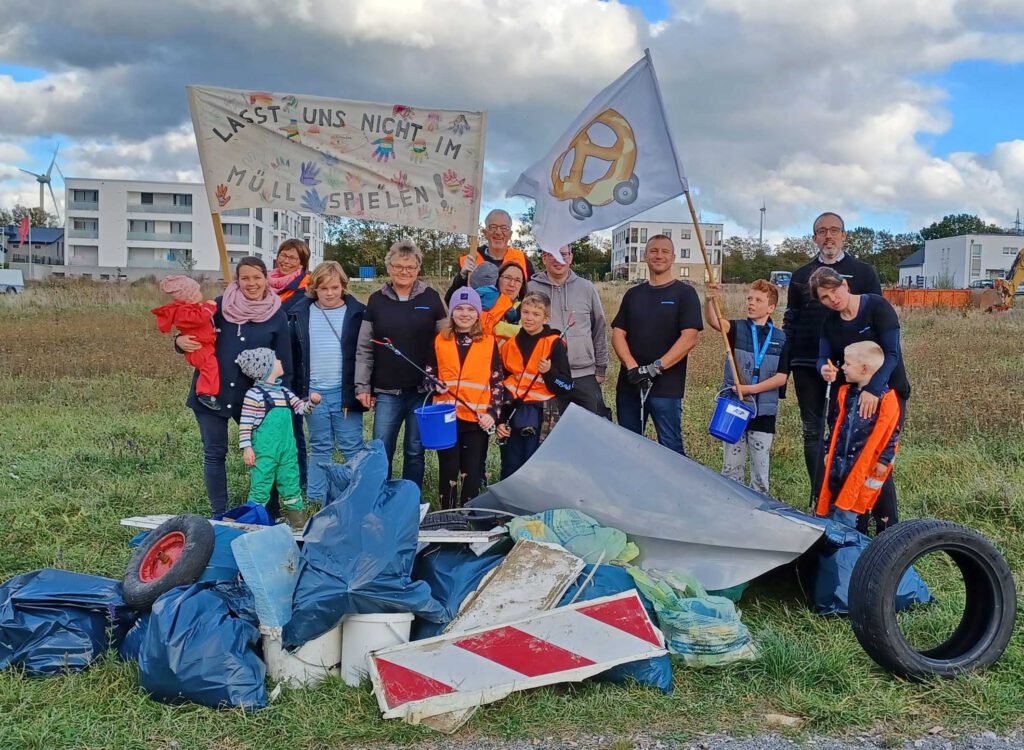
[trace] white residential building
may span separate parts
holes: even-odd
[[[218,279],[222,270],[204,186],[200,183],[182,183],[101,179],[69,178],[65,180],[66,203],[65,266],[54,269],[71,276],[83,276],[100,279],[119,278],[134,279],[149,275],[162,276],[189,271]],[[221,211],[221,219],[229,258],[232,264],[245,255],[256,255],[272,268],[277,246],[284,240],[293,237],[304,239],[311,248],[310,269],[323,260],[324,218],[316,214],[258,208]]]
[[[612,234],[611,270],[614,278],[624,278],[632,281],[648,279],[648,269],[645,262],[644,248],[649,237],[663,233],[672,240],[677,255],[673,271],[674,277],[696,283],[705,283],[708,279],[693,223],[645,221],[629,221],[615,228]],[[723,252],[723,224],[702,224],[700,228],[703,233],[708,257],[717,278],[721,278],[721,267]]]
[[[966,288],[972,281],[1004,277],[1020,250],[1024,245],[1024,237],[1017,235],[969,234],[926,241],[923,256],[919,267],[900,267],[900,283],[906,286],[914,285],[927,287]]]

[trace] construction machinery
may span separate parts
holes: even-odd
[[[1014,296],[1019,287],[1024,283],[1024,247],[1018,253],[1005,277],[995,279],[993,288],[984,292],[982,296],[982,308],[989,312],[997,312],[1012,309],[1014,302]]]

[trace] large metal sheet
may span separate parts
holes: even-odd
[[[641,567],[691,571],[708,589],[723,589],[748,581],[801,555],[823,534],[824,522],[725,477],[715,471],[571,404],[549,436],[525,465],[511,477],[491,486],[468,505],[526,514],[557,508],[575,508],[604,524],[621,529],[641,549]]]

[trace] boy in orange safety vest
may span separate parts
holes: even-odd
[[[816,508],[816,515],[829,517],[855,528],[858,516],[870,512],[878,498],[884,482],[892,472],[894,459],[898,451],[901,428],[901,409],[895,392],[887,389],[882,395],[877,409],[871,417],[862,417],[858,406],[862,389],[883,364],[884,352],[878,344],[864,340],[845,347],[842,369],[848,384],[840,387],[837,398],[838,410],[831,433],[828,453],[825,460],[825,473]]]

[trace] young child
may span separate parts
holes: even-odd
[[[499,269],[492,263],[486,262],[479,265],[474,269],[469,278],[469,286],[475,290],[481,299],[481,322],[484,333],[489,336],[494,335],[494,329],[505,317],[508,312],[513,308],[514,303],[512,299],[500,292],[497,285]]]
[[[171,296],[174,301],[150,311],[157,317],[158,329],[164,333],[170,332],[173,326],[182,334],[191,336],[201,345],[198,350],[185,353],[185,360],[199,371],[196,385],[197,400],[205,407],[215,411],[222,409],[217,399],[220,389],[220,375],[215,353],[216,334],[212,320],[217,308],[216,302],[212,300],[204,301],[199,283],[187,276],[177,275],[164,278],[160,283],[160,289]]]
[[[550,328],[550,299],[545,293],[531,292],[524,297],[520,306],[521,330],[500,349],[502,362],[507,375],[504,381],[506,405],[503,409],[503,422],[497,426],[497,435],[503,439],[501,446],[501,478],[505,479],[521,467],[539,447],[544,404],[558,395],[567,395],[572,389],[572,378],[566,346],[560,332]]]
[[[481,304],[479,295],[471,287],[463,287],[455,291],[450,301],[450,316],[446,328],[436,335],[434,346],[435,363],[428,364],[427,370],[439,380],[430,384],[437,392],[433,403],[455,403],[458,441],[454,447],[438,451],[440,503],[443,509],[457,508],[478,494],[482,482],[490,433],[497,419],[502,396],[502,364],[496,344],[492,336],[485,334],[481,322]]]
[[[239,430],[239,443],[245,465],[253,468],[248,498],[249,502],[264,505],[269,501],[272,487],[276,484],[287,521],[292,528],[301,531],[305,525],[306,517],[300,483],[297,451],[291,413],[302,414],[309,413],[320,400],[319,394],[313,392],[306,402],[280,384],[284,369],[272,349],[266,348],[244,350],[236,359],[241,371],[255,383],[244,395]]]
[[[895,390],[885,389],[873,416],[864,419],[859,412],[859,399],[863,389],[883,364],[885,356],[881,346],[868,340],[847,345],[842,368],[847,384],[840,387],[836,398],[837,412],[832,428],[823,481],[815,512],[820,516],[831,515],[834,519],[851,527],[856,527],[859,516],[869,513],[875,505],[883,485],[890,475],[899,446],[901,411]]]
[[[753,396],[756,411],[739,442],[725,445],[722,474],[738,482],[744,482],[747,455],[750,455],[750,486],[758,492],[769,493],[770,452],[776,427],[779,399],[782,395],[789,376],[789,348],[785,333],[774,325],[770,317],[778,305],[779,289],[766,280],[758,279],[751,284],[746,295],[747,319],[719,320],[712,300],[720,297],[720,286],[713,282],[708,284],[705,303],[707,319],[712,328],[726,332],[743,385],[744,397]],[[735,389],[732,370],[726,360],[722,390]]]

